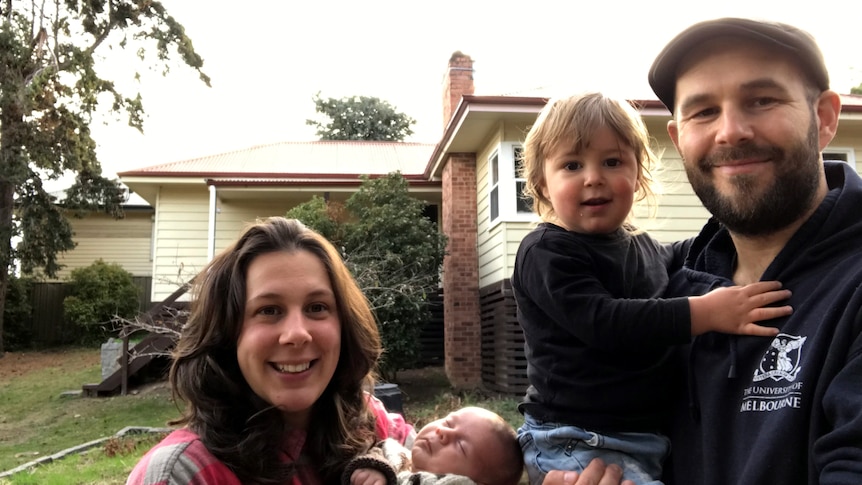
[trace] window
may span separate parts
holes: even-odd
[[[515,146],[513,150],[514,158],[514,176],[516,191],[515,196],[516,212],[520,214],[532,214],[532,200],[524,195],[524,189],[526,185],[526,179],[521,177],[521,171],[523,156],[523,148],[520,146]]]
[[[522,196],[526,181],[520,175],[520,166],[524,148],[518,143],[504,142],[489,158],[488,163],[489,210],[491,225],[503,221],[533,221],[534,217],[531,207],[531,201]]]
[[[490,191],[490,218],[492,222],[499,218],[499,152],[495,152],[489,161],[489,171],[490,181],[489,185]]]
[[[822,151],[823,160],[828,160],[843,161],[855,166],[855,152],[852,148],[832,147],[828,147]]]

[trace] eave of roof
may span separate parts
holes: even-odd
[[[425,169],[424,176],[430,180],[438,177],[443,165],[445,155],[449,152],[452,143],[464,124],[473,113],[527,113],[537,115],[545,105],[549,98],[543,97],[501,96],[487,96],[463,95],[455,111],[448,122],[441,140],[437,143]]]
[[[362,179],[358,176],[338,178],[329,178],[323,179],[304,176],[299,176],[295,177],[273,178],[236,177],[238,178],[214,178],[206,179],[207,186],[226,187],[275,187],[298,186],[346,186],[357,187],[362,184]],[[440,182],[427,180],[421,175],[404,176],[410,186],[439,186]],[[379,178],[383,175],[371,175],[371,179]]]

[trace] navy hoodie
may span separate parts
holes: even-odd
[[[688,373],[680,380],[686,397],[679,399],[671,435],[673,446],[671,462],[666,468],[667,482],[679,485],[833,484],[862,485],[862,337],[862,181],[853,168],[844,163],[825,162],[829,193],[811,217],[799,228],[763,274],[762,280],[777,280],[793,292],[789,302],[794,311],[791,316],[768,322],[781,330],[776,338],[749,337],[707,333],[680,349]],[[735,249],[726,229],[712,219],[693,242],[683,269],[671,280],[668,296],[702,294],[719,285],[731,285]]]

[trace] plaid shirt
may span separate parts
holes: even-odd
[[[243,485],[230,469],[209,452],[196,433],[184,428],[174,431],[149,451],[139,462],[132,471],[126,483],[128,485],[166,485],[180,483],[191,485]],[[392,438],[402,443],[411,442],[415,434],[414,428],[405,422],[400,415],[386,411],[381,401],[369,395],[368,404],[375,417],[377,439]],[[285,438],[284,457],[285,462],[298,462],[305,442],[306,435],[305,431],[291,430]],[[284,485],[320,485],[321,481],[316,471],[307,466],[299,466],[299,473]]]

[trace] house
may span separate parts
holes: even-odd
[[[187,278],[236,237],[243,223],[260,216],[278,215],[315,194],[341,201],[358,186],[358,174],[384,174],[399,169],[410,181],[411,192],[431,203],[450,242],[442,276],[444,295],[445,365],[448,378],[456,387],[484,387],[499,392],[522,394],[526,386],[523,339],[515,317],[515,306],[509,283],[518,243],[537,221],[518,195],[524,182],[518,178],[515,163],[522,139],[548,99],[528,96],[475,96],[472,58],[456,51],[450,59],[444,81],[443,103],[444,123],[442,139],[435,145],[363,142],[328,142],[284,143],[119,173],[121,180],[155,207],[153,234],[153,301],[171,294],[178,280]],[[709,215],[689,187],[678,155],[664,129],[671,114],[657,100],[634,100],[658,146],[664,168],[659,174],[661,188],[655,218],[640,218],[638,223],[662,241],[673,241],[696,234]],[[837,137],[825,152],[827,158],[837,158],[861,168],[856,155],[862,156],[862,97],[846,96]],[[639,217],[649,213],[639,209]]]
[[[57,255],[58,263],[64,266],[57,272],[56,279],[61,280],[68,279],[72,270],[89,265],[100,258],[106,262],[119,264],[134,277],[147,278],[152,276],[152,225],[155,209],[137,194],[130,194],[122,206],[124,216],[119,220],[108,214],[93,212],[84,217],[69,217],[75,248]]]
[[[316,195],[329,200],[344,202],[359,187],[362,173],[374,176],[399,171],[408,182],[410,195],[428,202],[428,215],[436,222],[440,204],[440,182],[426,180],[423,171],[434,145],[414,143],[317,141],[313,142],[289,142],[258,146],[242,150],[126,171],[119,174],[121,181],[156,208],[152,226],[152,301],[162,301],[203,268],[214,254],[234,242],[246,224],[258,218],[284,214],[290,209]]]

